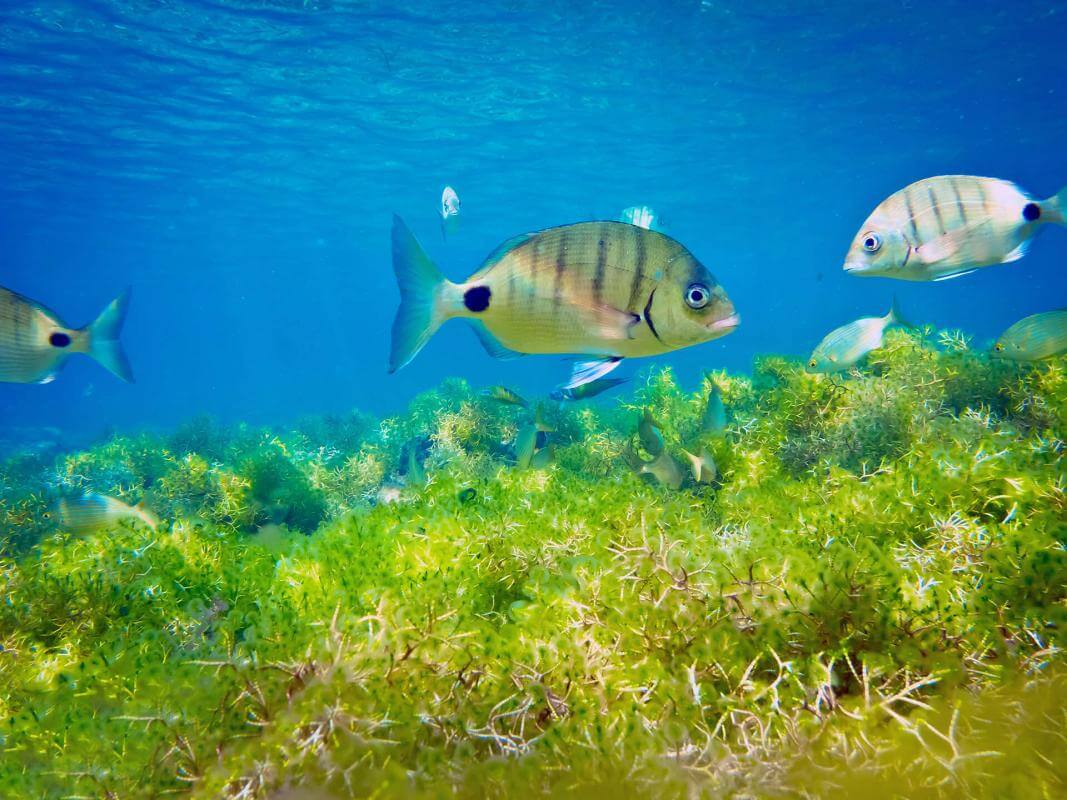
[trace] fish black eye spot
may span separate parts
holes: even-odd
[[[68,347],[71,343],[71,338],[68,334],[61,332],[54,332],[49,338],[49,343],[54,347],[62,349]]]
[[[485,286],[476,286],[467,290],[464,294],[463,300],[466,307],[469,311],[477,313],[483,312],[488,308],[491,296],[491,292],[489,288]]]
[[[1041,211],[1040,207],[1037,203],[1031,202],[1025,205],[1023,209],[1023,216],[1025,220],[1031,222],[1039,220],[1041,216]]]

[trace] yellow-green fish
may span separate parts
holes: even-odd
[[[500,358],[526,353],[577,354],[586,358],[576,365],[569,388],[600,378],[624,358],[656,355],[708,341],[732,332],[740,322],[732,304],[710,271],[677,241],[661,233],[618,222],[579,223],[519,236],[499,246],[467,281],[455,284],[445,279],[398,216],[393,218],[393,263],[402,300],[393,325],[389,371],[393,372],[410,362],[441,324],[454,316],[469,320],[489,354]]]
[[[641,463],[637,473],[651,475],[661,484],[676,490],[680,488],[683,478],[683,474],[678,464],[672,456],[664,450],[655,459]]]
[[[1020,361],[1034,361],[1053,357],[1067,352],[1067,308],[1053,311],[1040,313],[1029,316],[1015,323],[999,337],[993,348],[993,356]]]
[[[827,334],[815,349],[806,365],[808,372],[819,373],[831,373],[851,368],[870,352],[881,347],[883,343],[884,331],[891,325],[908,325],[903,320],[894,301],[889,312],[883,317],[862,318],[838,328]]]
[[[708,394],[706,406],[701,425],[702,432],[709,433],[722,431],[725,427],[726,423],[725,409],[721,391],[718,385],[711,376],[707,375],[706,377],[711,386]]]
[[[412,443],[408,450],[408,456],[406,476],[406,486],[421,486],[425,485],[427,478],[424,467],[417,455],[417,443]]]
[[[520,406],[525,408],[529,406],[529,402],[515,392],[503,386],[497,385],[487,388],[483,393],[484,396],[502,403],[516,405]]]
[[[704,447],[699,456],[692,453],[684,449],[682,451],[690,463],[691,472],[694,482],[699,483],[710,483],[714,481],[718,475],[717,468],[712,454]]]
[[[578,401],[591,398],[627,382],[629,378],[601,378],[570,388],[563,386],[558,387],[549,394],[550,399],[561,401]]]
[[[67,325],[53,312],[45,306],[0,286],[0,381],[23,383],[49,383],[73,353],[87,354],[124,381],[133,382],[132,372],[118,339],[127,308],[128,292],[124,292],[109,305],[92,324],[80,329],[74,329]]]
[[[992,178],[949,174],[920,180],[891,195],[872,212],[853,240],[844,264],[847,273],[864,276],[880,276],[913,281],[941,280],[969,273],[981,267],[1015,261],[1024,255],[1032,237],[1046,223],[1065,224],[1067,209],[1067,187],[1048,200],[1037,201],[1011,182]]]
[[[60,527],[72,533],[83,534],[112,529],[125,520],[134,520],[143,523],[154,531],[159,523],[158,518],[141,503],[131,506],[113,497],[97,494],[86,494],[79,497],[60,499],[57,508]]]
[[[538,433],[552,433],[553,429],[542,421],[539,408],[535,413],[534,420],[520,429],[516,437],[515,447],[516,455],[516,466],[520,469],[526,469],[532,465],[537,451]]]
[[[659,427],[655,422],[649,409],[645,409],[644,413],[638,426],[638,435],[642,446],[649,455],[654,456],[658,456],[663,452],[664,446],[663,438],[659,431]]]
[[[543,469],[549,466],[554,461],[555,455],[555,445],[550,442],[536,452],[531,460],[531,466],[535,469]]]

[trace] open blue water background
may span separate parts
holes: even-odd
[[[0,283],[51,306],[74,325],[88,322],[122,287],[133,287],[132,307],[123,337],[138,380],[129,387],[81,357],[45,387],[0,384],[0,427],[55,426],[72,432],[171,424],[202,412],[260,423],[358,407],[385,413],[452,374],[478,385],[500,382],[532,394],[550,389],[567,371],[558,357],[493,362],[462,323],[448,323],[411,365],[393,377],[385,374],[389,328],[398,298],[388,252],[391,213],[400,213],[450,278],[465,278],[493,246],[517,233],[592,218],[614,218],[626,205],[649,204],[667,219],[668,229],[715,272],[744,318],[734,335],[658,359],[693,384],[703,368],[746,370],[759,352],[807,353],[829,329],[858,316],[884,313],[895,293],[910,318],[991,338],[1021,316],[1067,304],[1067,229],[1045,230],[1025,260],[947,282],[916,284],[845,276],[840,267],[847,245],[870,210],[889,193],[918,178],[950,172],[1004,177],[1045,198],[1067,184],[1067,6],[1061,3],[992,4],[965,2],[815,3],[412,2],[102,0],[63,2],[5,0],[0,13]],[[443,242],[435,213],[444,184],[456,186],[464,205],[461,231]],[[624,375],[654,363],[644,359],[621,367]]]

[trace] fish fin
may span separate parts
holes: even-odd
[[[32,383],[39,385],[43,385],[48,384],[52,382],[56,379],[56,372],[52,372],[37,380]]]
[[[562,385],[561,389],[572,389],[595,380],[607,374],[617,367],[622,360],[621,356],[610,356],[606,357],[592,357],[587,360],[575,362],[570,379],[567,383]]]
[[[526,354],[511,349],[505,346],[488,330],[483,321],[477,319],[469,318],[467,320],[482,346],[491,357],[503,360],[514,359],[526,355]]]
[[[894,297],[890,309],[885,318],[887,327],[894,325],[909,328],[915,328],[915,326],[906,319],[902,314],[896,297]]]
[[[691,472],[693,476],[694,482],[699,483],[702,470],[702,465],[700,457],[681,447],[682,452],[690,462]]]
[[[447,281],[423,250],[400,216],[394,215],[392,233],[393,266],[401,298],[400,305],[393,323],[389,369],[391,374],[410,362],[446,319],[454,315],[449,302],[449,292],[455,285]]]
[[[640,315],[605,304],[593,305],[576,304],[590,315],[593,326],[602,338],[612,340],[634,339],[633,331],[642,319]]]
[[[524,233],[509,238],[492,250],[484,260],[481,267],[476,275],[472,276],[472,280],[488,271],[493,266],[514,249],[532,238],[537,234],[533,233]]]
[[[1064,187],[1054,196],[1040,203],[1039,206],[1042,212],[1042,221],[1052,222],[1062,225],[1067,225],[1067,187]]]
[[[932,265],[947,260],[957,253],[968,239],[975,235],[975,230],[967,227],[961,227],[925,242],[913,249],[913,256],[923,264]]]
[[[1031,239],[1025,239],[1014,249],[1010,253],[1006,255],[1001,263],[1010,263],[1018,260],[1025,256],[1028,250]]]
[[[129,383],[134,381],[132,370],[119,340],[119,335],[128,310],[129,290],[127,289],[108,305],[95,321],[84,329],[88,339],[88,354],[117,377]]]
[[[970,268],[944,274],[934,278],[933,281],[936,282],[947,280],[954,278],[963,276],[975,272],[977,268]]]

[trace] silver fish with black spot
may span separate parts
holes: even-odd
[[[963,275],[982,267],[1015,261],[1024,255],[1033,236],[1048,223],[1064,225],[1067,211],[1067,187],[1047,200],[1036,200],[1013,183],[988,177],[949,175],[920,180],[891,195],[876,208],[860,228],[851,245],[844,263],[844,271],[858,276],[878,276],[913,281],[936,281]]]
[[[123,381],[133,382],[132,372],[118,339],[128,304],[128,291],[119,296],[88,326],[78,329],[68,326],[50,309],[13,291],[0,287],[0,381],[22,383],[49,383],[73,353],[87,354]]]

